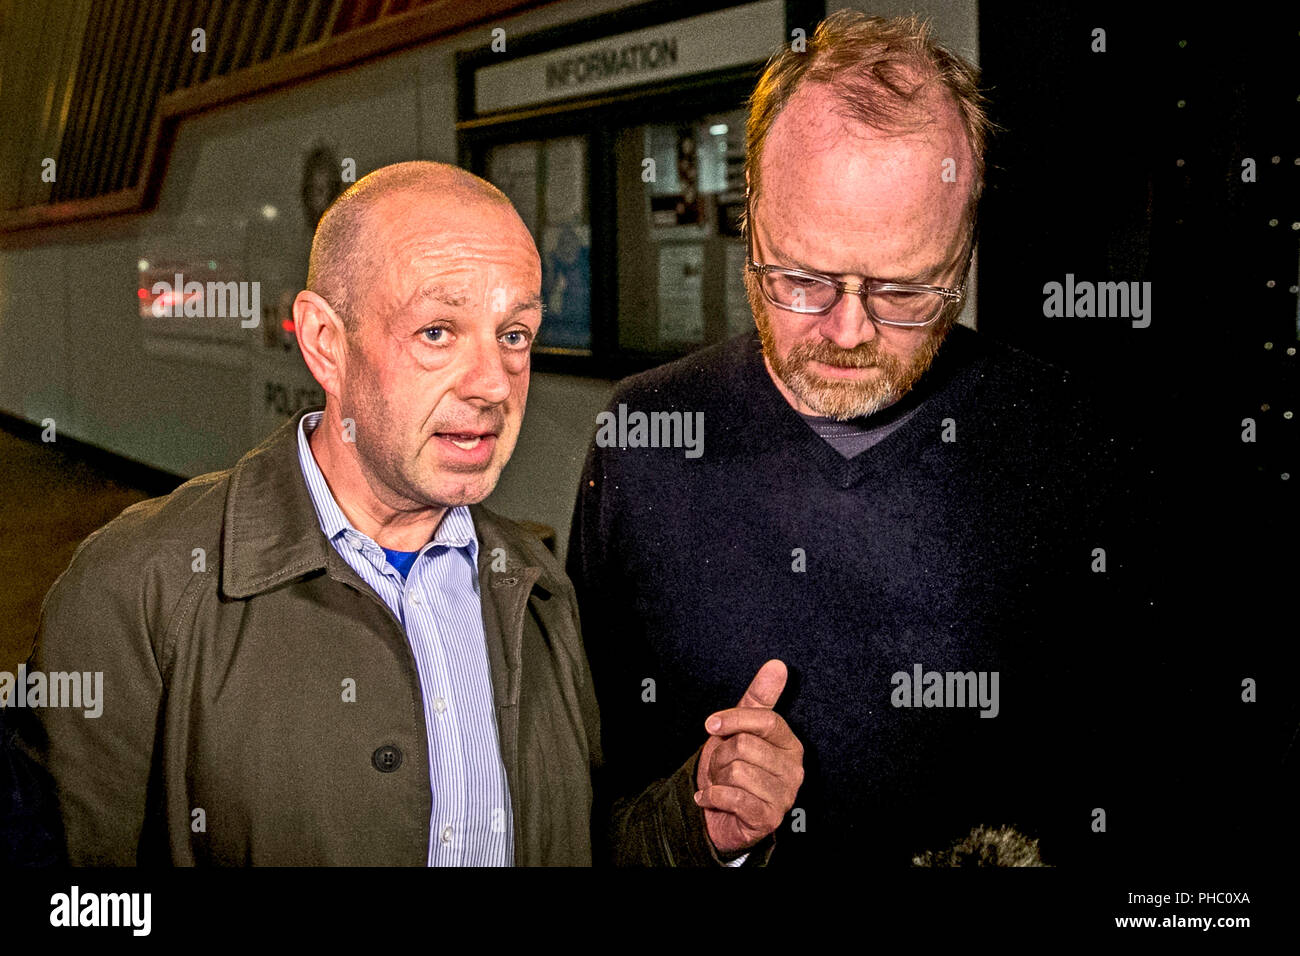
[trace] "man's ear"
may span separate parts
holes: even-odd
[[[327,394],[339,399],[345,374],[346,350],[346,332],[341,318],[324,298],[311,291],[303,290],[297,294],[292,307],[295,333],[299,348],[310,372]]]

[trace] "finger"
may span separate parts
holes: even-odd
[[[761,708],[771,709],[776,703],[784,689],[788,675],[786,665],[780,660],[774,659],[768,661],[760,668],[739,702],[738,707]]]
[[[796,788],[781,776],[768,770],[743,761],[732,761],[722,768],[713,776],[710,782],[711,786],[725,786],[743,790],[759,798],[762,802],[783,812],[792,806]]]
[[[735,787],[714,785],[696,793],[696,803],[703,808],[714,810],[734,815],[744,828],[765,833],[776,828],[768,825],[772,819],[780,820],[783,815],[777,814],[776,809],[748,791]]]
[[[744,761],[778,774],[793,763],[790,751],[781,750],[763,738],[750,733],[741,733],[723,738],[712,738],[720,741],[710,754],[708,766],[709,771],[714,777],[714,782],[721,782],[716,779],[716,774],[729,763],[739,760]]]
[[[802,746],[782,717],[769,709],[749,707],[720,711],[710,716],[705,723],[706,730],[713,736],[728,736],[740,733],[749,733],[758,736],[783,749],[802,751]]]

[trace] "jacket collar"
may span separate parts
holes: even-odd
[[[311,572],[331,567],[332,546],[323,533],[298,460],[297,434],[302,416],[322,409],[321,405],[300,410],[240,459],[232,470],[225,508],[221,578],[221,594],[232,599],[243,599],[271,589]],[[479,504],[469,507],[479,540],[478,561],[480,581],[490,588],[513,588],[526,582],[524,594],[536,584],[555,594],[563,589],[562,580],[548,567],[526,559],[530,551],[523,544],[521,531]],[[494,555],[504,557],[506,571],[492,571]]]
[[[331,546],[323,534],[297,459],[297,431],[300,418],[315,407],[299,411],[240,459],[232,471],[224,516],[221,591],[225,596],[239,600],[264,592],[309,572],[325,568]]]

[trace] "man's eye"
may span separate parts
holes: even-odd
[[[448,331],[443,327],[433,327],[422,331],[429,342],[438,343],[445,341],[445,333]]]
[[[781,274],[780,279],[786,286],[792,289],[799,289],[810,290],[820,286],[825,285],[825,281],[810,277],[788,274]]]
[[[502,338],[509,347],[519,349],[525,348],[529,345],[530,337],[527,332],[520,330],[514,330],[503,334]]]

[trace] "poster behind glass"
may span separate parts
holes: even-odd
[[[616,142],[618,177],[619,344],[625,350],[661,353],[685,352],[753,328],[743,285],[744,246],[739,237],[744,205],[744,114],[740,110],[668,123],[651,124],[623,129]]]
[[[591,346],[591,280],[590,257],[591,234],[588,205],[586,140],[577,136],[497,145],[487,153],[487,178],[510,198],[534,238],[542,259],[542,294],[546,309],[537,343],[538,350],[588,351]]]

